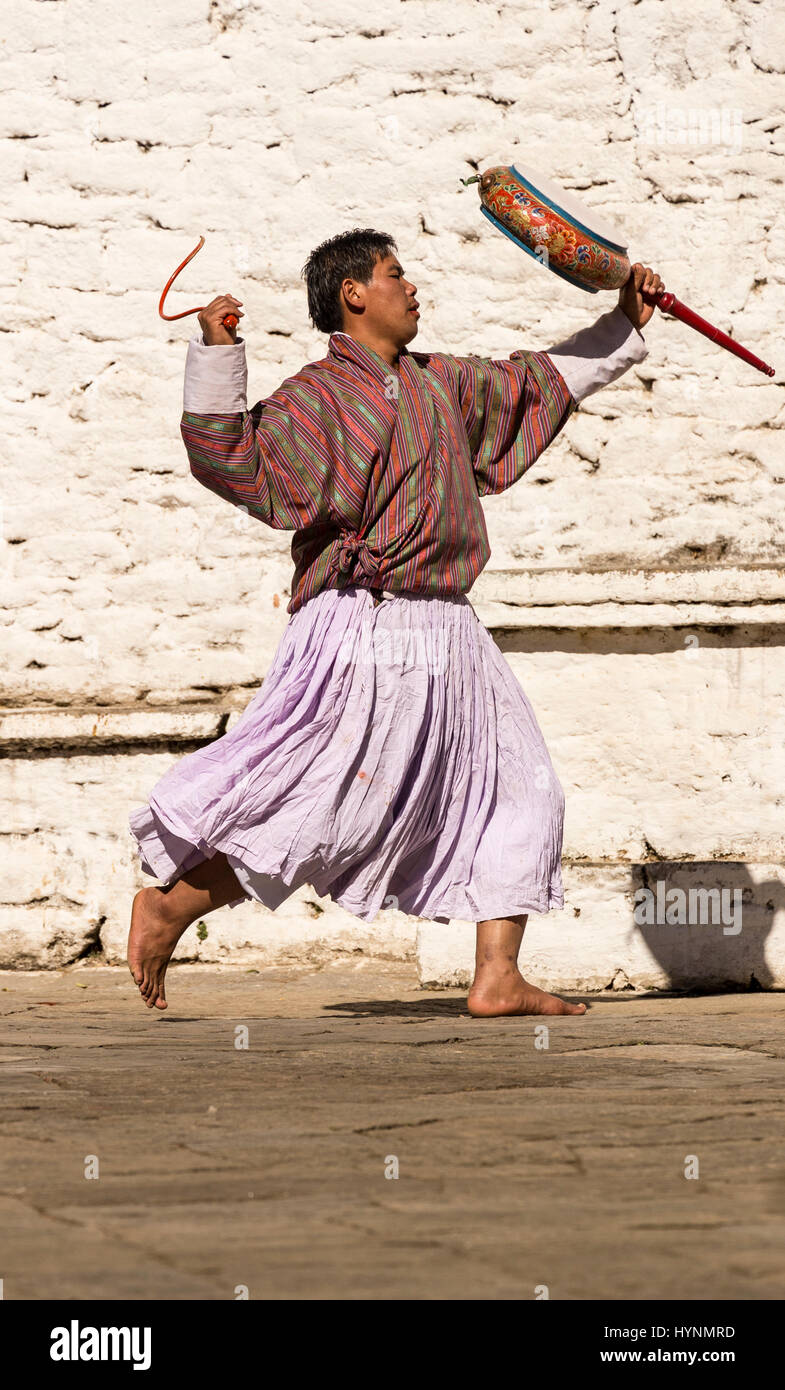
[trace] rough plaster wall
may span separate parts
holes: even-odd
[[[632,255],[656,266],[670,289],[781,369],[785,27],[774,2],[698,0],[693,5],[567,0],[285,4],[213,0],[95,6],[86,0],[14,0],[0,62],[2,370],[6,397],[6,457],[0,485],[4,704],[166,711],[219,698],[222,708],[240,709],[258,686],[284,623],[291,568],[288,537],[250,522],[191,480],[179,435],[183,360],[195,318],[167,325],[156,316],[158,296],[169,273],[203,233],[208,241],[169,302],[170,312],[229,289],[244,300],[252,400],[265,394],[325,345],[308,324],[299,267],[316,241],[352,224],[392,231],[423,306],[418,346],[504,355],[520,345],[543,349],[613,305],[614,296],[587,296],[546,274],[480,218],[475,188],[461,190],[458,178],[495,162],[530,163],[578,192],[626,230]],[[595,568],[775,565],[782,554],[782,370],[771,382],[659,314],[645,333],[652,349],[645,363],[585,405],[525,482],[486,503],[495,571],[517,566]],[[106,760],[115,791],[105,802],[110,829],[122,842],[134,778]],[[11,814],[11,832],[35,833],[35,803]],[[698,839],[702,812],[698,800],[684,814]],[[704,118],[693,144],[670,138]],[[554,712],[549,735],[567,738]]]
[[[3,497],[8,699],[160,699],[176,680],[179,696],[204,683],[228,686],[259,679],[253,636],[289,583],[289,538],[243,522],[190,478],[178,432],[184,345],[195,319],[165,326],[156,316],[157,298],[168,274],[203,232],[208,240],[170,307],[184,307],[229,288],[245,301],[252,398],[264,395],[324,345],[308,324],[299,269],[317,239],[359,222],[393,231],[424,306],[418,345],[502,355],[519,346],[546,347],[614,303],[614,296],[588,296],[549,276],[485,224],[474,188],[460,190],[459,177],[501,159],[530,160],[582,194],[627,229],[632,252],[658,267],[667,285],[768,358],[776,359],[783,312],[785,32],[775,5],[703,0],[684,11],[671,3],[397,3],[263,5],[187,0],[101,7],[101,24],[89,0],[16,0],[2,64],[4,380],[8,396]],[[487,503],[495,565],[727,560],[766,561],[781,550],[785,465],[775,429],[782,421],[782,388],[657,314],[645,364],[587,404],[526,483]],[[713,110],[726,113],[720,142],[661,144],[656,111],[672,113]]]

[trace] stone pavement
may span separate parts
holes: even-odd
[[[533,1299],[544,1284],[551,1299],[774,1299],[782,1297],[785,1262],[785,1166],[782,1158],[785,997],[761,992],[695,997],[591,995],[586,1016],[549,1020],[548,1048],[536,1047],[538,1019],[471,1020],[462,994],[422,992],[410,966],[348,957],[315,972],[180,966],[170,972],[168,1013],[151,1015],[141,1004],[126,970],[92,965],[56,973],[3,974],[2,1269],[5,1299],[233,1299],[244,1285],[251,1299]],[[697,1158],[698,1179],[683,1175]]]

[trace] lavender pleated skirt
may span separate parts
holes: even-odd
[[[230,906],[252,898],[274,910],[303,883],[367,922],[386,906],[439,922],[505,917],[564,906],[560,864],[564,798],[535,716],[522,688],[466,596],[446,597],[400,594],[375,602],[368,588],[323,589],[290,617],[263,685],[228,734],[178,760],[153,787],[148,802],[129,817],[143,869],[168,886],[199,862],[223,850],[244,892]]]

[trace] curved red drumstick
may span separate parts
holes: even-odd
[[[168,292],[178,275],[204,244],[205,238],[200,236],[199,242],[192,252],[184,259],[171,276],[163,290],[159,302],[159,316],[168,321],[176,320],[194,313],[199,313],[206,306],[199,306],[195,308],[171,315],[164,313],[163,306]],[[222,325],[229,329],[234,329],[239,321],[237,316],[230,313],[222,318]]]
[[[660,291],[653,294],[644,291],[642,297],[648,304],[654,304],[660,311],[681,321],[770,377],[775,376],[775,369],[753,354],[729,336],[704,319],[680,301],[670,292]]]

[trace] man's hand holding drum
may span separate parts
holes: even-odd
[[[618,303],[634,327],[639,330],[647,324],[654,312],[655,304],[646,301],[642,296],[656,294],[666,289],[659,276],[651,268],[638,263],[631,265],[629,280],[620,289]]]

